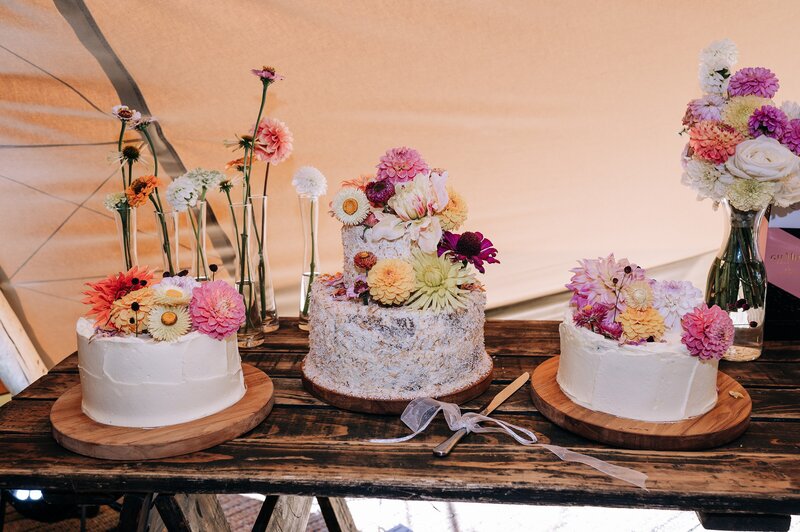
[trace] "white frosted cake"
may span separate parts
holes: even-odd
[[[717,372],[719,360],[732,341],[733,326],[728,315],[717,306],[709,308],[702,303],[701,293],[689,283],[677,281],[657,281],[646,278],[644,270],[623,259],[617,262],[612,255],[606,258],[581,261],[581,267],[572,270],[575,274],[567,287],[573,291],[572,308],[559,327],[561,347],[557,381],[562,391],[574,402],[586,408],[625,418],[651,422],[674,422],[702,415],[712,409],[717,401]]]
[[[495,248],[479,233],[452,234],[463,222],[467,212],[462,198],[445,184],[448,175],[442,170],[430,170],[413,149],[395,148],[382,157],[377,175],[346,183],[331,204],[333,214],[343,223],[342,236],[344,259],[343,274],[323,276],[312,284],[309,316],[310,348],[303,367],[304,378],[318,388],[362,399],[408,401],[420,397],[444,397],[489,381],[494,366],[484,347],[484,311],[487,298],[474,270],[483,271],[483,264],[497,262]]]
[[[223,410],[239,401],[245,393],[241,364],[235,335],[219,341],[194,330],[173,342],[158,342],[151,338],[123,336],[97,337],[90,340],[94,332],[94,325],[82,317],[77,324],[79,367],[82,389],[82,410],[90,418],[102,424],[129,427],[156,427],[181,423],[199,419]]]
[[[235,334],[244,320],[244,304],[238,292],[223,281],[198,282],[187,277],[167,277],[156,284],[150,284],[153,275],[146,269],[135,268],[89,285],[84,302],[92,306],[90,313],[95,319],[80,318],[76,326],[83,412],[94,421],[111,426],[150,428],[179,424],[210,416],[235,404],[247,393]]]

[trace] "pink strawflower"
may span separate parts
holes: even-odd
[[[683,331],[681,340],[691,354],[705,360],[712,359],[720,359],[733,343],[734,331],[733,323],[729,315],[719,307],[715,305],[709,308],[705,303],[683,316],[681,323]]]
[[[189,307],[190,314],[194,328],[200,332],[216,339],[221,340],[236,332],[245,321],[245,308],[242,296],[231,286],[223,280],[204,282],[198,287],[194,289]]]
[[[761,67],[748,67],[740,70],[733,74],[729,81],[728,92],[730,96],[742,96],[753,95],[765,98],[773,98],[779,89],[779,80],[769,69]]]
[[[683,125],[687,127],[692,127],[698,122],[705,120],[710,120],[717,121],[721,120],[721,112],[725,104],[724,98],[717,94],[708,94],[701,98],[692,100],[688,103],[686,112],[683,121]]]
[[[617,261],[613,253],[605,258],[601,257],[595,260],[587,259],[579,261],[580,266],[570,270],[573,275],[566,287],[573,291],[575,301],[584,301],[590,305],[601,303],[613,309],[616,303],[618,313],[623,312],[626,308],[623,302],[617,296],[618,291],[625,285],[633,281],[645,279],[645,270],[625,259]]]
[[[262,79],[266,83],[270,83],[281,80],[285,79],[284,75],[277,74],[274,68],[268,66],[264,66],[260,69],[251,69],[251,73],[256,76]]]
[[[800,118],[789,121],[781,139],[781,143],[784,145],[796,155],[800,156]]]
[[[410,181],[418,174],[428,172],[429,168],[427,164],[415,149],[404,147],[399,147],[388,150],[381,158],[380,162],[377,166],[376,180],[388,179],[395,183]]]
[[[286,124],[279,120],[272,118],[264,118],[259,124],[256,132],[254,136],[254,155],[259,161],[275,164],[279,164],[288,158],[292,152],[293,148],[293,136]]]
[[[788,126],[788,119],[785,113],[780,109],[769,105],[765,105],[753,112],[748,121],[748,127],[750,135],[754,137],[765,136],[777,139],[781,139]]]
[[[744,140],[744,136],[730,125],[715,121],[700,121],[689,130],[690,139],[689,144],[693,154],[698,157],[714,164],[722,164],[735,153],[736,146]]]

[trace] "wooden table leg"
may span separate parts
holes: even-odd
[[[784,532],[788,531],[791,525],[791,515],[769,514],[707,513],[708,512],[697,511],[696,513],[701,524],[705,529],[712,530],[745,531],[767,531]]]
[[[308,524],[313,498],[300,496],[267,496],[253,527],[253,532],[305,532]]]
[[[0,532],[4,529],[5,516],[6,506],[6,490],[0,489]]]
[[[268,524],[279,498],[277,495],[268,495],[265,499],[254,524],[252,528],[252,532],[265,532]]]
[[[194,495],[182,494],[159,494],[154,501],[158,512],[153,512],[150,519],[149,526],[150,532],[159,532],[165,529],[169,532],[207,531],[222,532],[230,532],[230,528],[218,499],[214,494],[198,494]]]
[[[316,497],[329,532],[358,532],[346,502],[343,498]]]
[[[147,494],[125,494],[119,520],[118,529],[119,532],[146,532],[153,498],[152,492]]]

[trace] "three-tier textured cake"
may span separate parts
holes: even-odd
[[[332,212],[343,224],[342,235],[344,261],[342,274],[320,276],[312,285],[310,312],[310,350],[303,367],[303,375],[314,391],[324,390],[359,399],[381,401],[409,401],[418,397],[447,397],[490,381],[493,366],[484,346],[484,312],[486,301],[483,285],[476,279],[476,271],[484,272],[484,263],[496,263],[496,249],[478,232],[452,233],[466,220],[466,206],[462,197],[446,184],[447,171],[429,168],[415,150],[396,147],[381,158],[377,174],[346,182],[331,204]]]

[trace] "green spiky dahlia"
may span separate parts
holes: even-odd
[[[416,250],[413,253],[413,266],[416,279],[416,286],[406,304],[412,308],[422,310],[430,309],[437,310],[447,310],[466,307],[466,301],[469,291],[460,286],[474,282],[474,276],[460,263],[454,263],[446,254],[439,256]]]

